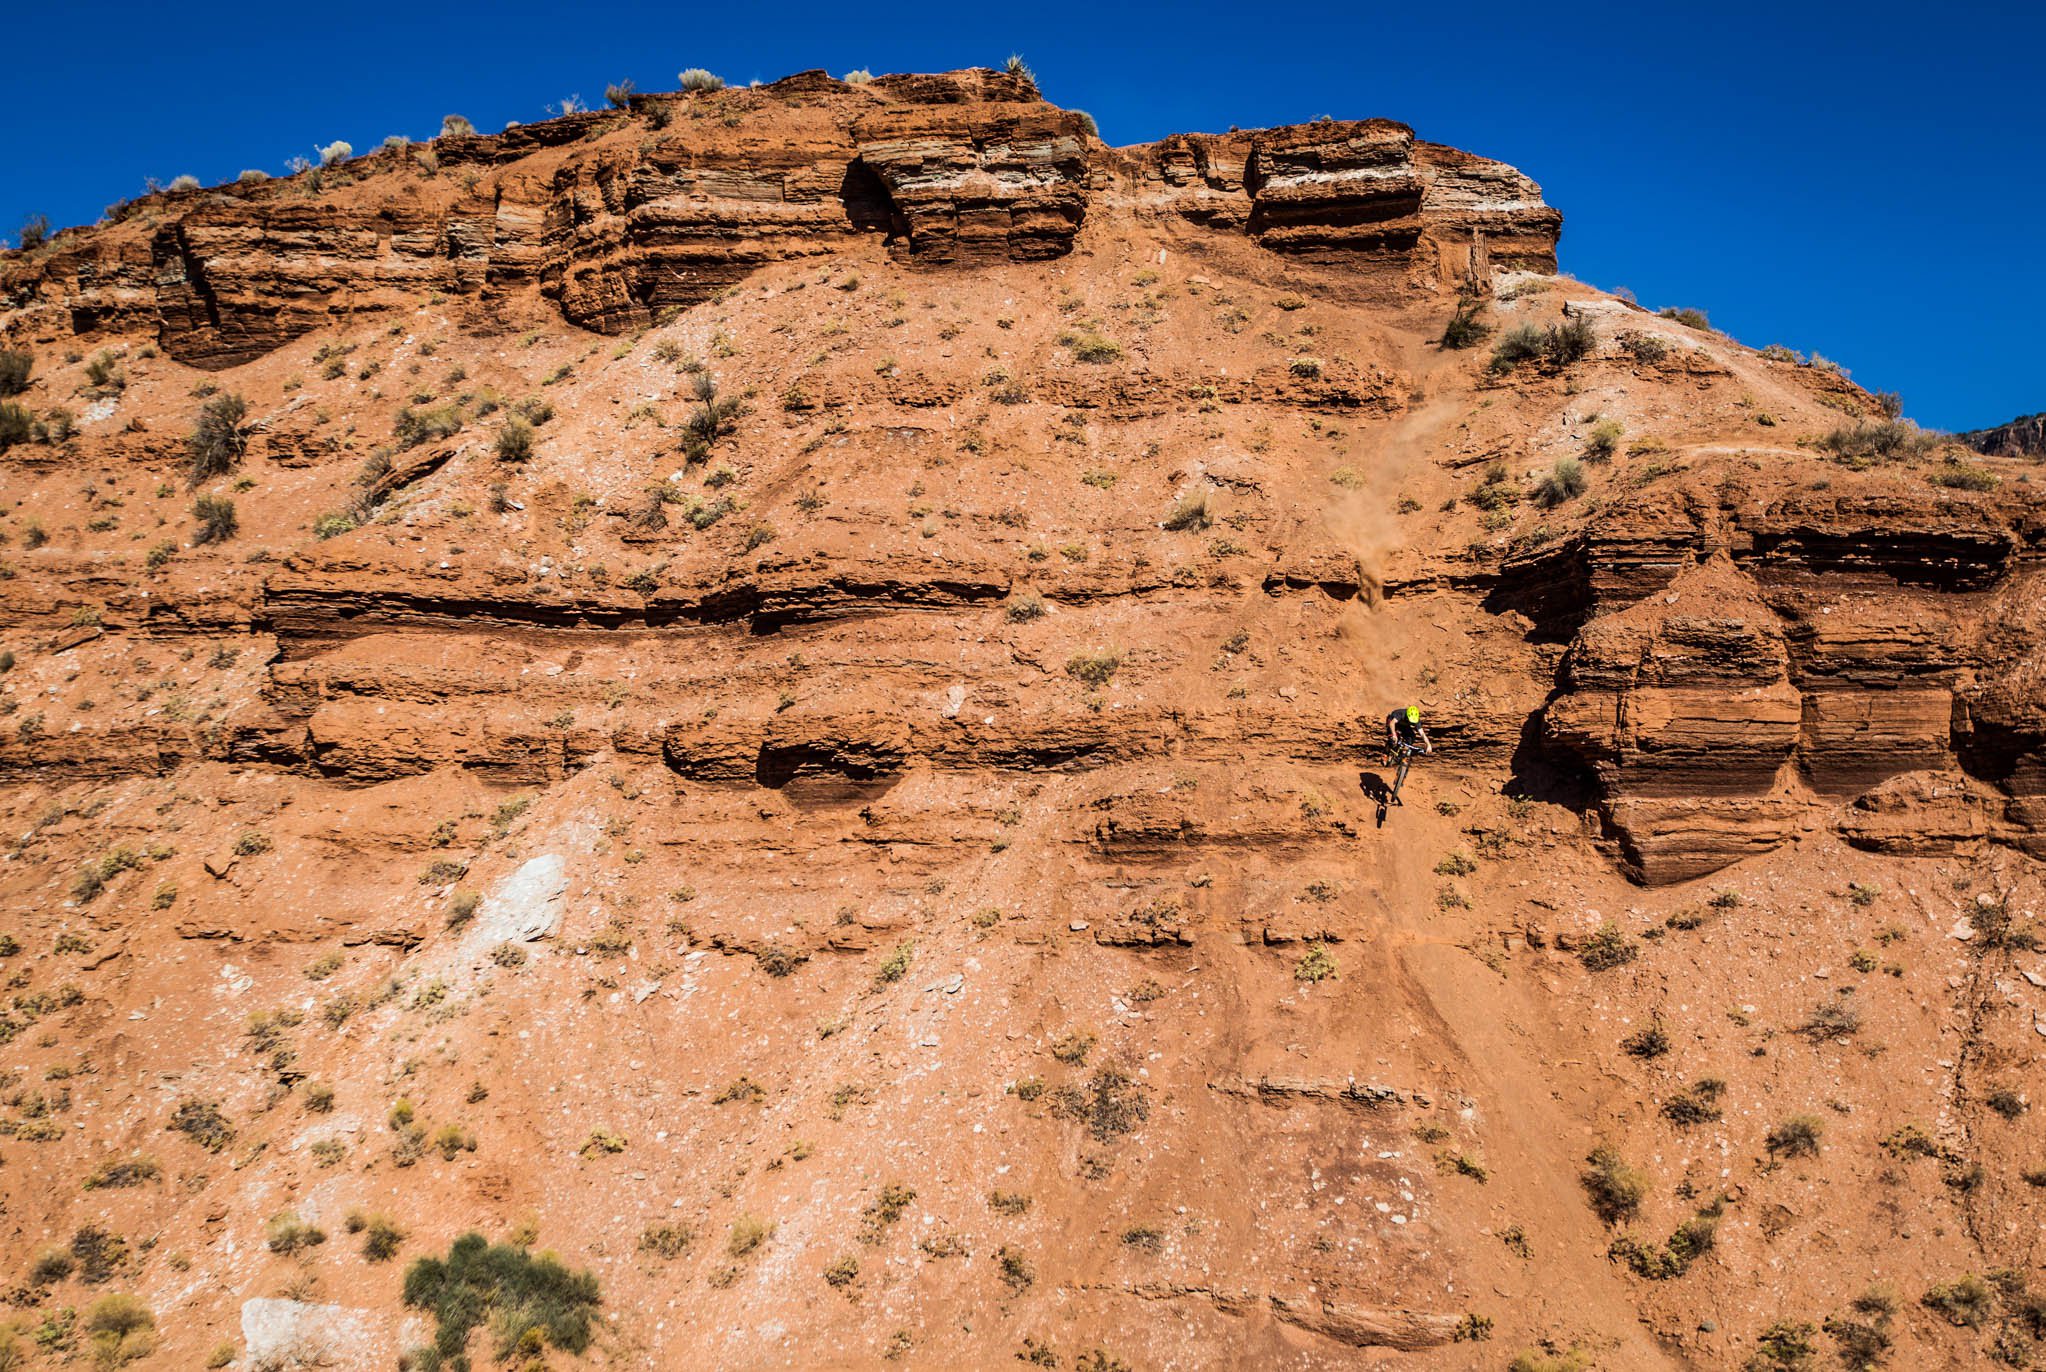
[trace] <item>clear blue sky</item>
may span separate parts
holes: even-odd
[[[703,65],[738,83],[807,69],[938,70],[1026,56],[1049,99],[1093,112],[1110,143],[1333,116],[1399,118],[1423,136],[1517,164],[1565,211],[1564,269],[1599,286],[1632,288],[1645,304],[1698,306],[1739,339],[1824,352],[1872,388],[1901,391],[1911,415],[1939,428],[1969,428],[2046,408],[2046,351],[2036,336],[2046,305],[2046,114],[2038,63],[2046,45],[2046,4],[1789,3],[1692,5],[1346,4],[1338,6],[1101,4],[1083,7],[964,4],[458,4],[324,6],[104,1],[21,4],[8,19],[7,115],[0,119],[0,234],[39,211],[59,225],[89,221],[151,177],[223,180],[250,166],[272,171],[338,137],[365,151],[391,132],[430,137],[445,112],[463,112],[485,131],[544,116],[546,105],[574,92],[597,104],[607,81],[629,76],[643,89],[672,89],[679,68]]]

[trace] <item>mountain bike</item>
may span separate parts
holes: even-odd
[[[1412,758],[1423,753],[1422,749],[1404,741],[1395,741],[1388,743],[1382,765],[1396,768],[1395,777],[1387,802],[1396,805],[1404,803],[1400,800],[1400,790],[1407,776]]]

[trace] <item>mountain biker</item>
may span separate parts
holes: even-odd
[[[1411,757],[1417,752],[1432,754],[1432,743],[1420,721],[1419,707],[1410,705],[1392,711],[1386,717],[1387,744],[1389,757],[1396,760],[1397,769],[1395,781],[1389,797],[1391,803],[1400,805],[1399,791],[1407,774]]]

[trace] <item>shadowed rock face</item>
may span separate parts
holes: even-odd
[[[2046,457],[2046,412],[2014,419],[2005,424],[1960,435],[1960,440],[1985,455],[2012,457]]]
[[[1184,191],[1179,213],[1284,253],[1396,278],[1465,274],[1473,261],[1553,271],[1560,220],[1531,181],[1505,165],[1417,141],[1406,126],[1382,120],[1296,126],[1227,137],[1182,136],[1114,155],[1094,137],[1087,116],[1045,103],[1026,80],[983,70],[846,85],[817,72],[707,97],[638,96],[632,112],[581,113],[492,135],[453,135],[281,183],[171,193],[126,207],[119,233],[65,237],[42,259],[0,267],[0,291],[18,307],[13,326],[52,336],[109,327],[153,327],[171,356],[209,370],[239,365],[330,321],[437,293],[485,307],[536,283],[569,323],[609,334],[644,327],[661,313],[699,304],[768,263],[821,256],[854,239],[879,236],[902,262],[939,269],[1054,259],[1070,252],[1092,204],[1121,202],[1153,178]]]

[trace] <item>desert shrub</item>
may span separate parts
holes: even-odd
[[[32,1261],[29,1270],[29,1279],[32,1284],[41,1285],[53,1284],[68,1278],[74,1269],[75,1261],[68,1249],[52,1246],[40,1250]]]
[[[1288,366],[1289,374],[1304,379],[1319,379],[1323,372],[1323,364],[1319,359],[1311,356],[1300,356],[1290,360]]]
[[[1941,487],[1974,491],[1986,491],[1994,489],[1999,483],[1999,478],[1984,466],[1962,460],[1956,456],[1950,455],[1941,466],[1928,475],[1927,480]]]
[[[1052,1113],[1057,1117],[1077,1120],[1085,1125],[1096,1140],[1105,1143],[1134,1130],[1148,1118],[1150,1104],[1143,1087],[1118,1068],[1102,1067],[1083,1085],[1063,1087],[1053,1098]]]
[[[1203,531],[1209,528],[1213,522],[1207,490],[1203,489],[1188,494],[1177,501],[1163,522],[1163,527],[1170,531]]]
[[[1647,364],[1659,363],[1668,356],[1669,348],[1665,340],[1657,336],[1637,333],[1630,333],[1620,336],[1620,345],[1635,361]]]
[[[681,427],[683,431],[682,452],[691,463],[703,459],[717,439],[730,432],[742,408],[739,400],[720,395],[717,380],[709,372],[699,372],[692,379],[692,391],[698,403],[685,418]]]
[[[1104,651],[1090,654],[1080,654],[1069,658],[1065,669],[1068,675],[1088,685],[1097,687],[1106,684],[1114,675],[1121,665],[1121,653],[1113,651]]]
[[[1848,1001],[1836,999],[1817,1005],[1797,1031],[1815,1042],[1821,1042],[1846,1038],[1858,1032],[1861,1025],[1861,1017],[1857,1008]]]
[[[32,413],[24,406],[11,401],[0,401],[0,453],[12,446],[30,441],[34,431],[34,419]]]
[[[1538,360],[1551,367],[1563,367],[1580,360],[1590,354],[1596,343],[1596,332],[1589,319],[1582,316],[1576,316],[1545,329],[1526,323],[1518,325],[1501,338],[1495,348],[1490,368],[1497,373],[1505,373],[1525,362]]]
[[[850,1253],[841,1256],[825,1268],[822,1275],[827,1283],[835,1288],[843,1288],[857,1279],[860,1267],[858,1258]]]
[[[127,380],[119,365],[118,357],[110,349],[102,349],[87,362],[85,369],[86,376],[91,388],[99,392],[118,391],[125,387]]]
[[[75,1261],[78,1279],[89,1285],[98,1285],[110,1280],[128,1259],[130,1246],[125,1238],[94,1225],[86,1225],[75,1232],[69,1244],[70,1257]]]
[[[638,1250],[666,1260],[677,1258],[687,1251],[694,1242],[695,1233],[688,1225],[680,1223],[668,1223],[647,1227],[638,1238]]]
[[[472,136],[476,133],[473,124],[464,116],[457,114],[449,114],[444,117],[439,135],[443,137]]]
[[[352,157],[354,152],[353,146],[344,140],[338,140],[317,149],[321,167],[331,167]]]
[[[381,1214],[364,1215],[352,1212],[347,1221],[348,1231],[362,1235],[362,1253],[365,1259],[372,1262],[388,1261],[396,1255],[403,1243],[406,1234],[388,1217]]]
[[[1581,461],[1572,457],[1563,457],[1556,462],[1551,471],[1540,479],[1533,492],[1533,500],[1544,508],[1553,508],[1581,494],[1587,484]]]
[[[1032,1199],[1028,1194],[1004,1191],[997,1189],[988,1194],[987,1203],[996,1213],[1013,1217],[1027,1212],[1031,1207]]]
[[[1644,1244],[1629,1235],[1615,1240],[1609,1249],[1609,1256],[1628,1265],[1636,1274],[1650,1280],[1670,1280],[1684,1275],[1696,1261],[1715,1246],[1721,1207],[1715,1204],[1679,1224],[1666,1241],[1660,1245]]]
[[[1476,300],[1466,300],[1460,304],[1446,325],[1439,341],[1442,348],[1450,350],[1464,350],[1475,346],[1490,334],[1491,330],[1479,317],[1482,307]]]
[[[397,446],[402,450],[453,436],[462,429],[464,422],[461,406],[453,401],[438,406],[415,410],[410,406],[401,407],[394,419],[393,432]]]
[[[876,988],[899,981],[907,972],[913,962],[915,948],[914,941],[906,940],[897,946],[876,971],[874,981]]]
[[[749,1215],[741,1215],[729,1228],[726,1248],[727,1254],[732,1257],[742,1257],[757,1250],[773,1236],[776,1226],[771,1222]]]
[[[873,79],[872,71],[864,68],[850,70],[841,78],[845,83],[857,85],[870,83]]]
[[[205,400],[188,443],[187,480],[193,486],[226,474],[239,465],[246,448],[247,431],[243,426],[248,407],[242,397],[234,393],[222,393]]]
[[[138,1297],[124,1293],[114,1293],[102,1297],[91,1306],[85,1318],[85,1328],[90,1340],[94,1367],[104,1370],[120,1368],[149,1354],[153,1349],[154,1315]]]
[[[494,445],[496,456],[503,462],[522,463],[530,459],[533,453],[534,432],[531,425],[516,415],[511,415],[497,433]]]
[[[1758,1338],[1757,1350],[1746,1366],[1753,1372],[1803,1372],[1811,1366],[1817,1351],[1813,1341],[1814,1327],[1808,1322],[1779,1321],[1764,1329]]]
[[[678,84],[680,89],[686,92],[711,92],[723,89],[726,84],[722,78],[704,68],[688,68],[678,73]]]
[[[1524,362],[1539,358],[1543,352],[1544,332],[1539,326],[1522,322],[1506,332],[1495,345],[1491,367],[1496,372],[1508,371]]]
[[[1718,1103],[1725,1090],[1725,1082],[1716,1078],[1703,1078],[1684,1090],[1675,1093],[1665,1100],[1662,1106],[1663,1115],[1679,1127],[1687,1127],[1718,1120],[1722,1113]]]
[[[1924,456],[1941,442],[1937,434],[1927,433],[1909,420],[1856,420],[1836,428],[1818,440],[1818,447],[1831,457],[1854,467],[1909,460]]]
[[[405,1306],[432,1313],[437,1326],[431,1349],[435,1361],[461,1358],[472,1331],[487,1320],[499,1360],[547,1346],[574,1355],[587,1350],[595,1333],[594,1320],[601,1298],[598,1280],[593,1273],[571,1271],[555,1257],[512,1244],[490,1245],[481,1234],[469,1233],[454,1241],[445,1259],[428,1257],[417,1260],[405,1271],[402,1296]]]
[[[1005,606],[1005,616],[1010,623],[1025,623],[1041,617],[1047,612],[1043,598],[1034,592],[1026,592],[1011,597]]]
[[[1609,1225],[1632,1217],[1638,1210],[1648,1190],[1648,1179],[1642,1172],[1626,1163],[1611,1147],[1601,1145],[1588,1156],[1585,1170],[1580,1175],[1580,1181],[1595,1212]]]
[[[1659,1057],[1669,1052],[1670,1045],[1667,1033],[1660,1020],[1656,1018],[1647,1026],[1622,1040],[1620,1045],[1623,1051],[1632,1056],[1647,1059]]]
[[[1092,330],[1061,336],[1060,343],[1070,349],[1075,360],[1083,363],[1104,364],[1120,360],[1124,354],[1122,347],[1112,340]]]
[[[1315,942],[1309,946],[1296,965],[1294,972],[1295,979],[1312,983],[1336,977],[1338,973],[1337,965],[1325,943]]]
[[[1765,1145],[1770,1155],[1782,1157],[1815,1156],[1818,1152],[1823,1130],[1823,1122],[1811,1115],[1795,1115],[1783,1121],[1770,1130],[1765,1139]]]
[[[628,78],[617,82],[607,84],[604,94],[608,106],[614,109],[625,109],[630,107],[635,90],[635,83]]]
[[[128,1188],[160,1177],[160,1168],[153,1158],[137,1157],[120,1161],[102,1163],[82,1182],[85,1190]]]
[[[997,1251],[997,1266],[1002,1279],[1013,1291],[1020,1292],[1034,1283],[1035,1275],[1033,1266],[1023,1253],[1004,1245]]]
[[[233,537],[238,530],[238,520],[234,501],[228,497],[202,494],[195,499],[192,512],[196,525],[192,538],[195,545],[205,545],[225,541]]]
[[[1596,972],[1611,969],[1633,961],[1638,954],[1638,943],[1620,927],[1609,920],[1603,922],[1578,948],[1579,961],[1589,970]]]
[[[326,1242],[326,1233],[317,1226],[301,1220],[292,1212],[280,1212],[267,1223],[265,1233],[266,1244],[271,1251],[289,1256]]]
[[[1584,460],[1599,463],[1610,461],[1617,451],[1619,443],[1624,434],[1624,427],[1617,420],[1605,419],[1595,424],[1587,434],[1584,450]]]
[[[1713,331],[1706,313],[1704,311],[1688,307],[1669,307],[1658,311],[1659,317],[1672,320],[1693,329],[1709,332]]]
[[[49,239],[49,221],[46,215],[38,214],[30,214],[24,218],[18,234],[19,248],[25,252],[40,249]]]
[[[2023,1096],[2014,1090],[2006,1088],[1993,1091],[1985,1098],[1985,1105],[2007,1120],[2015,1120],[2025,1113],[2028,1105]]]
[[[0,397],[8,397],[20,394],[26,389],[32,372],[34,359],[33,353],[26,351],[0,350]]]
[[[434,1135],[432,1145],[442,1155],[443,1159],[451,1161],[461,1152],[474,1152],[477,1147],[477,1142],[472,1132],[455,1123],[444,1126]]]
[[[330,539],[352,531],[357,527],[357,520],[353,514],[342,512],[330,512],[317,517],[312,526],[312,532],[316,538],[323,540]]]
[[[167,1128],[183,1134],[209,1151],[217,1153],[233,1140],[234,1132],[214,1102],[199,1100],[189,1100],[180,1103],[174,1110]]]
[[[1995,1292],[1991,1284],[1978,1275],[1969,1273],[1949,1282],[1936,1284],[1922,1295],[1921,1303],[1957,1327],[1974,1329],[1982,1327],[1994,1312]]]

